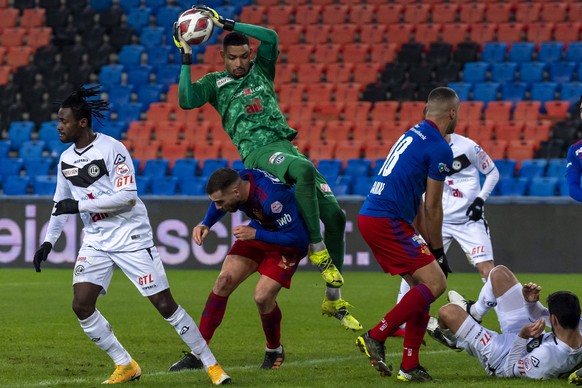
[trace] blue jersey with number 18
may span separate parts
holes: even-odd
[[[453,162],[453,154],[450,147],[433,122],[425,120],[411,128],[403,134],[392,148],[383,165],[380,169],[361,209],[359,214],[375,217],[384,217],[400,219],[412,223],[417,213],[420,199],[426,188],[427,177],[443,182]]]

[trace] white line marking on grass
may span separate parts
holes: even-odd
[[[21,384],[16,387],[45,387],[58,386],[66,384],[93,384],[97,383],[97,378],[67,378],[69,379],[47,380],[31,383]],[[283,365],[289,365],[296,368],[298,367],[311,366],[317,364],[327,364],[342,361],[349,361],[359,359],[363,359],[362,356],[354,355],[355,356],[343,357],[334,357],[317,359],[290,361],[286,361]],[[247,370],[252,369],[258,369],[258,365],[249,365],[245,366],[233,366],[225,367],[227,373]],[[179,373],[189,373],[190,371],[179,372],[155,371],[156,372],[143,373],[141,376],[145,378],[155,376],[160,376]],[[452,352],[452,350],[444,349],[445,350],[423,351],[423,354],[436,354]],[[402,352],[391,352],[386,354],[389,357],[394,357],[401,356]]]

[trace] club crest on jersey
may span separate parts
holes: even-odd
[[[453,170],[460,170],[462,166],[461,162],[457,160],[454,160],[452,166]],[[440,167],[439,165],[439,169],[440,171]]]
[[[62,170],[63,175],[66,177],[78,176],[78,168],[68,168],[70,169],[66,169]]]
[[[77,276],[82,274],[85,270],[84,266],[80,265],[77,265],[74,270],[74,274],[77,275]]]
[[[219,79],[216,81],[217,87],[220,87],[224,85],[229,82],[233,81],[233,78],[231,77],[226,77]]]
[[[121,163],[125,162],[126,158],[122,155],[121,154],[117,154],[114,160],[114,165],[117,165]]]
[[[100,168],[95,164],[91,164],[88,169],[88,175],[94,178],[100,175]]]
[[[269,163],[272,164],[276,164],[278,165],[282,163],[285,159],[285,155],[281,152],[275,152],[269,159]]]
[[[283,211],[283,205],[278,201],[276,201],[271,204],[271,211],[274,213],[281,213],[282,209]]]
[[[116,166],[116,173],[119,175],[127,175],[130,171],[129,167],[125,163],[121,163]]]
[[[438,166],[438,169],[440,173],[446,172],[450,172],[450,170],[447,166],[446,164],[441,162]]]

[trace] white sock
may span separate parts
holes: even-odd
[[[327,300],[332,301],[340,300],[341,296],[340,288],[326,287],[326,296]]]
[[[410,289],[410,287],[408,283],[403,279],[401,281],[399,292],[397,298],[397,303],[399,303],[404,296]]]
[[[326,249],[326,246],[324,242],[322,240],[321,242],[315,243],[311,243],[309,249],[312,252],[318,252],[322,251]]]
[[[169,318],[165,319],[176,331],[191,350],[191,352],[201,360],[206,370],[211,366],[216,365],[217,361],[214,356],[205,340],[201,335],[197,326],[189,314],[179,305],[177,309]]]
[[[95,309],[95,312],[89,317],[83,320],[79,320],[80,325],[86,334],[97,346],[108,354],[115,364],[120,365],[130,365],[132,358],[128,352],[123,347],[115,336],[111,327],[107,320],[103,317],[99,311]]]
[[[492,286],[491,282],[489,278],[485,283],[480,291],[479,296],[475,304],[471,308],[471,312],[476,314],[475,318],[481,319],[489,310],[497,305],[497,300],[494,295]]]
[[[282,345],[278,346],[280,347],[274,349],[270,349],[266,347],[266,352],[279,352],[279,353],[283,351]]]

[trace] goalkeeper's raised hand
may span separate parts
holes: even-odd
[[[228,31],[234,31],[235,20],[227,19],[221,16],[213,9],[207,6],[203,5],[196,5],[191,8],[199,10],[204,14],[209,17],[210,17],[216,27],[222,28]]]
[[[44,242],[39,248],[36,252],[34,256],[33,263],[36,272],[41,272],[41,262],[47,260],[48,256],[52,249],[52,244],[49,242]]]
[[[180,27],[178,22],[174,22],[173,27],[173,39],[176,46],[180,49],[181,55],[181,63],[185,65],[192,65],[192,51],[191,46],[186,43],[182,38],[180,32]]]

